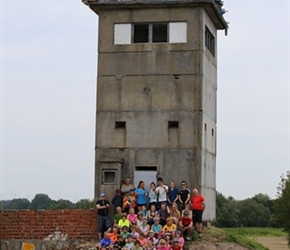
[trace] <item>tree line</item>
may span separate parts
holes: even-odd
[[[287,233],[289,237],[289,244],[290,242],[290,170],[286,174],[281,176],[281,180],[277,189],[277,198],[273,200],[267,194],[257,194],[251,198],[248,198],[244,200],[236,200],[232,197],[226,197],[220,193],[217,193],[216,200],[216,218],[215,225],[219,227],[235,228],[236,227],[276,227],[283,228]],[[30,203],[29,199],[22,198],[0,201],[0,210],[7,209],[30,209],[34,210],[41,209],[89,209],[95,207],[95,200],[82,199],[75,203],[71,202],[72,201],[62,199],[56,200],[51,199],[47,194],[36,194]]]
[[[29,209],[33,210],[44,209],[52,209],[56,210],[69,209],[87,209],[94,208],[95,206],[95,201],[87,199],[82,199],[74,203],[68,200],[63,199],[55,200],[51,199],[47,194],[36,194],[34,198],[33,198],[31,202],[28,199],[24,198],[20,198],[9,200],[4,200],[0,201],[0,210],[7,209]]]

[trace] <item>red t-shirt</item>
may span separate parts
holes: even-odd
[[[185,227],[189,226],[189,225],[192,221],[192,219],[188,217],[187,218],[183,217],[182,217],[180,221],[181,221],[183,226]]]
[[[199,195],[196,195],[192,197],[191,200],[193,210],[203,210],[203,205],[201,204],[205,201],[203,197],[204,196]]]

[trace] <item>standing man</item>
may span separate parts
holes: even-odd
[[[157,180],[157,184],[158,184],[157,188],[155,190],[156,193],[158,198],[158,209],[160,208],[162,203],[167,203],[167,196],[168,190],[168,186],[165,185],[163,181],[163,178],[159,177]]]
[[[100,198],[101,199],[96,202],[97,213],[98,215],[98,235],[100,240],[102,237],[102,233],[106,231],[106,229],[112,226],[112,224],[109,215],[109,211],[110,205],[108,200],[106,200],[105,195],[106,194],[102,193]]]
[[[183,181],[181,183],[181,188],[178,193],[178,197],[179,209],[180,211],[184,210],[185,206],[190,200],[190,190],[187,188],[186,183],[187,182]]]
[[[199,238],[203,237],[202,236],[202,215],[205,208],[205,201],[203,197],[204,196],[199,195],[198,191],[197,189],[193,189],[193,195],[191,199],[192,206],[193,212],[193,220],[195,224],[195,227],[197,231],[199,234]]]

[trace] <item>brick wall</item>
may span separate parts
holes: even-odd
[[[97,217],[95,209],[89,210],[39,210],[35,211],[31,210],[8,210],[0,211],[0,239],[10,240],[11,239],[38,239],[42,240],[50,234],[51,234],[58,228],[62,234],[67,234],[72,239],[88,239],[97,238]]]

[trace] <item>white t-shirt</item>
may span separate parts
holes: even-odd
[[[166,202],[167,200],[167,196],[168,186],[164,185],[162,186],[164,187],[158,186],[156,189],[157,193],[159,194],[158,198],[158,202]]]

